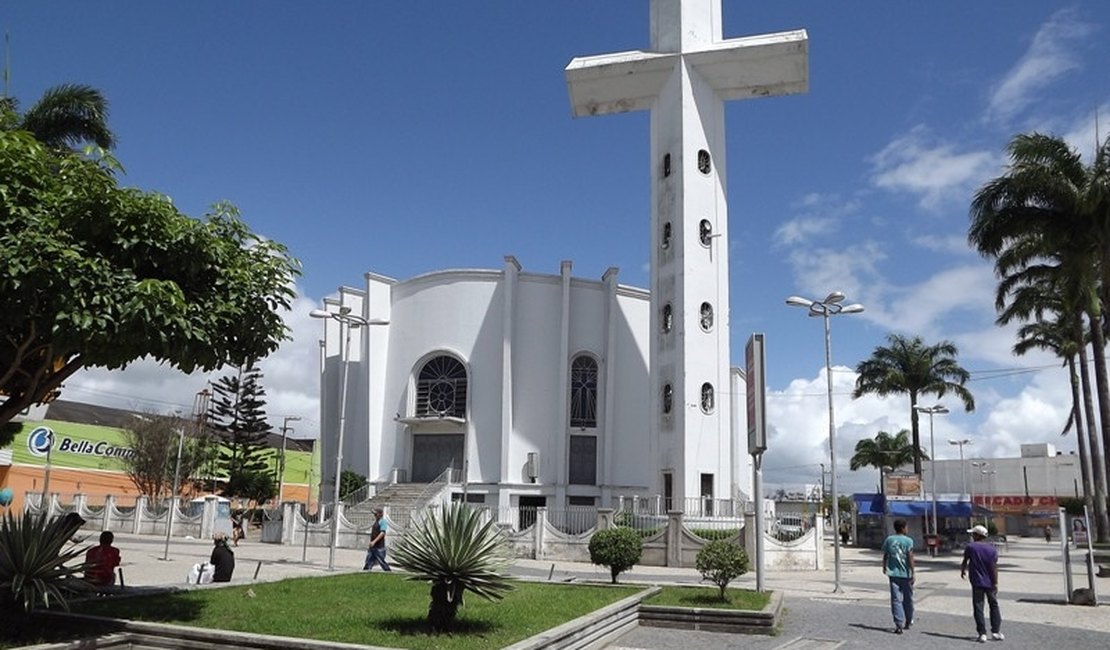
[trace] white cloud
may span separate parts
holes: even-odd
[[[302,420],[296,423],[294,437],[315,437],[318,433],[318,386],[319,350],[317,342],[321,333],[319,321],[308,316],[308,312],[318,305],[315,301],[300,295],[299,289],[292,310],[282,316],[293,338],[259,364],[263,372],[263,386],[266,391],[266,410],[271,423],[276,427],[280,426],[284,416],[300,416]],[[60,399],[142,411],[191,413],[195,395],[206,387],[208,381],[216,381],[227,372],[185,374],[166,365],[149,360],[140,360],[121,370],[87,369],[76,374],[65,383]]]
[[[776,244],[785,245],[802,244],[817,236],[828,234],[836,231],[838,227],[838,221],[832,218],[812,217],[800,217],[788,221],[777,229],[774,236]]]
[[[1065,369],[1038,372],[1016,395],[997,400],[978,429],[976,455],[986,457],[1012,457],[1020,455],[1020,445],[1024,443],[1049,442],[1064,451],[1075,449],[1075,437],[1074,430],[1063,438],[1060,434],[1067,420],[1071,405],[1070,386]]]
[[[956,144],[934,140],[923,126],[917,126],[908,133],[893,140],[871,159],[873,170],[871,181],[875,186],[892,191],[901,191],[919,196],[919,206],[934,211],[949,202],[966,203],[971,195],[972,188],[999,168],[999,156],[986,151],[959,151]]]
[[[789,259],[793,272],[795,285],[805,294],[823,297],[831,287],[844,292],[853,301],[865,302],[878,291],[883,284],[877,265],[887,257],[883,247],[873,242],[863,242],[843,248],[827,248],[799,250],[790,254]]]
[[[1089,164],[1092,159],[1093,154],[1097,147],[1105,141],[1110,130],[1110,104],[1101,104],[1095,111],[1093,115],[1088,115],[1068,126],[1064,130],[1063,139],[1078,151]]]
[[[1094,28],[1079,21],[1076,11],[1072,9],[1064,9],[1055,13],[1038,31],[1025,54],[1000,82],[993,87],[983,119],[984,122],[1007,121],[1034,101],[1036,93],[1067,73],[1080,67],[1080,60],[1071,49],[1075,42],[1081,40],[1093,32]]]
[[[897,295],[885,305],[878,303],[870,304],[868,318],[893,330],[918,334],[930,338],[940,336],[940,323],[947,316],[959,310],[979,314],[978,322],[990,322],[993,317],[993,297],[997,282],[989,265],[983,263],[942,269],[918,284],[897,291]]]
[[[971,252],[965,235],[943,235],[927,234],[914,237],[912,243],[926,250],[938,253],[957,254],[966,254]]]

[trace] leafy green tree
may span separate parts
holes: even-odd
[[[748,572],[749,568],[749,559],[744,548],[734,542],[723,540],[716,540],[708,543],[697,553],[695,561],[696,568],[705,580],[712,582],[719,588],[721,601],[728,601],[726,591],[730,582]]]
[[[893,436],[885,431],[879,431],[873,439],[862,439],[857,442],[854,454],[850,460],[850,470],[855,471],[865,467],[873,467],[879,470],[881,478],[884,467],[896,468],[900,466],[913,463],[916,456],[926,459],[930,459],[924,450],[919,448],[916,455],[909,439],[910,431],[903,429]]]
[[[939,399],[951,392],[962,402],[966,411],[973,411],[975,407],[973,395],[965,386],[971,375],[957,362],[958,348],[948,340],[934,345],[926,345],[920,336],[908,337],[890,333],[887,338],[888,346],[877,346],[871,356],[857,365],[858,376],[853,393],[853,399],[869,394],[885,397],[898,394],[907,394],[910,399],[912,446],[914,470],[920,476],[922,472],[922,459],[917,406],[921,394],[935,394]]]
[[[460,502],[456,502],[417,521],[391,550],[395,564],[413,573],[408,579],[431,582],[431,596],[427,620],[432,629],[442,632],[451,629],[466,590],[490,601],[500,601],[512,588],[511,579],[503,573],[510,561],[508,548],[493,519],[485,516],[482,511]]]
[[[0,426],[29,406],[54,399],[65,380],[83,367],[123,368],[136,359],[148,357],[188,373],[198,369],[208,371],[265,357],[289,337],[280,312],[290,308],[299,266],[282,245],[258,237],[249,231],[232,206],[220,203],[202,222],[184,215],[164,196],[119,187],[106,162],[52,151],[25,132],[0,130],[0,305]],[[11,443],[12,429],[0,430],[0,445]]]
[[[635,566],[641,558],[643,545],[641,536],[632,529],[624,527],[618,527],[598,531],[591,537],[588,548],[592,564],[610,567],[612,583],[617,583],[617,575]]]
[[[34,516],[25,511],[20,519],[8,511],[0,522],[0,610],[4,613],[5,623],[0,629],[0,636],[19,637],[29,630],[31,611],[37,606],[50,607],[58,604],[68,611],[67,585],[77,580],[77,575],[87,568],[81,558],[87,547],[70,546],[70,540],[82,524],[80,518],[62,517],[48,520],[45,512]]]
[[[1110,379],[1107,372],[1105,332],[1107,325],[1104,307],[1110,299],[1110,138],[1099,144],[1089,165],[1063,138],[1037,133],[1016,135],[1007,146],[1010,163],[1003,174],[980,187],[971,204],[968,242],[984,256],[995,260],[995,271],[1000,280],[995,308],[1005,310],[1015,290],[1052,280],[1069,305],[1063,316],[1067,317],[1073,308],[1086,316],[1096,390],[1103,451],[1100,462],[1096,459],[1098,444],[1089,444],[1096,515],[1096,533],[1100,542],[1110,541],[1110,515],[1106,507],[1107,480],[1110,470],[1110,404]],[[1088,437],[1095,430],[1094,421],[1088,418]],[[1075,342],[1085,349],[1084,337],[1075,336]]]
[[[183,485],[201,466],[207,455],[208,439],[198,435],[195,425],[187,420],[174,416],[148,413],[134,419],[123,430],[123,436],[130,454],[121,457],[126,472],[140,493],[156,500],[172,492],[175,471],[178,471],[179,484]],[[179,441],[181,445],[180,470],[177,463]]]
[[[111,149],[115,143],[115,137],[107,125],[108,102],[98,89],[85,85],[77,84],[63,84],[47,89],[38,101],[22,114],[18,112],[18,101],[12,97],[0,97],[0,130],[27,131],[45,145],[54,149],[73,149],[85,143],[93,143],[103,149]]]
[[[353,470],[347,469],[343,469],[340,475],[340,500],[346,499],[350,495],[366,486],[367,482],[367,477]]]
[[[215,384],[209,421],[222,443],[218,462],[221,471],[226,477],[227,482],[223,491],[225,496],[251,498],[248,493],[257,491],[259,485],[255,474],[268,471],[266,438],[272,429],[265,416],[265,392],[262,386],[262,373],[252,362],[248,362],[234,374],[226,375]]]

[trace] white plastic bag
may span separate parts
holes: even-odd
[[[213,582],[214,574],[214,568],[211,564],[205,563],[199,563],[193,565],[187,577],[187,584],[208,584]]]

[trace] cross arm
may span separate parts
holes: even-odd
[[[808,38],[805,29],[773,34],[731,39],[718,44],[711,48],[687,54],[686,60],[724,100],[803,93],[808,90]]]
[[[566,67],[565,74],[571,101],[573,117],[577,117],[626,112],[649,109],[679,60],[679,55],[636,51],[619,53],[575,58]]]

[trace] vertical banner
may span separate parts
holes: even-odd
[[[765,419],[766,401],[765,376],[765,336],[761,333],[754,333],[748,340],[745,350],[746,396],[748,436],[748,450],[751,455],[762,454],[766,449],[766,423]]]

